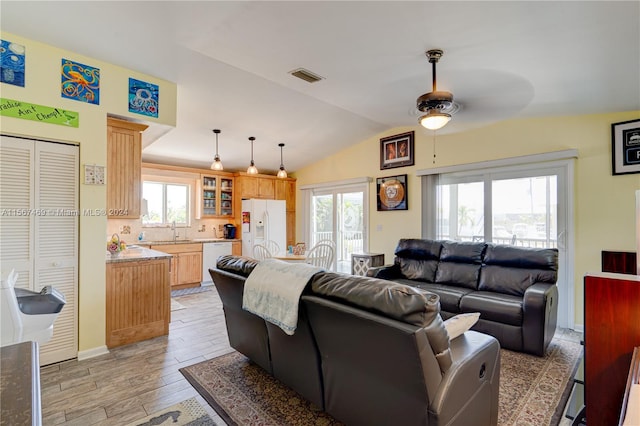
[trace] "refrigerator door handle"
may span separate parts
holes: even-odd
[[[269,231],[269,214],[267,210],[265,210],[264,215],[264,230],[265,241],[266,241],[270,240]]]

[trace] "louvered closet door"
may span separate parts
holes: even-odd
[[[64,294],[67,303],[54,324],[54,336],[48,343],[40,346],[40,365],[48,364],[77,357],[78,220],[79,151],[77,146],[1,136],[0,153],[0,255],[3,278],[14,268],[20,274],[18,282],[20,287],[38,291],[46,285],[51,285]]]
[[[78,185],[79,179],[78,146],[38,142],[35,151],[35,203],[37,211],[48,213],[35,216],[35,290],[39,290],[47,285],[51,285],[64,294],[67,303],[54,324],[54,332],[52,340],[40,347],[40,364],[46,364],[77,357],[77,293],[78,271]]]
[[[34,145],[32,141],[22,139],[0,136],[0,274],[4,280],[13,268],[19,274],[16,286],[27,289],[32,289],[34,281],[33,275],[34,267],[33,263],[34,253],[34,216],[29,213],[34,207],[34,168],[32,167],[34,154]]]

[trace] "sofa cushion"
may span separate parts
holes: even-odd
[[[440,304],[441,310],[455,314],[460,312],[460,300],[466,295],[474,291],[472,289],[447,285],[431,283],[419,283],[413,282],[412,284],[406,283],[436,294],[440,297]],[[403,281],[397,280],[401,282]]]
[[[525,290],[537,282],[555,284],[557,280],[558,254],[557,249],[539,249],[505,246],[488,245],[484,259],[484,264],[481,269],[478,290],[491,291],[523,297]]]
[[[478,281],[482,258],[486,245],[485,243],[456,242],[444,241],[442,245],[439,264],[436,272],[435,281],[437,283],[474,289],[478,289]]]
[[[552,248],[543,249],[537,248],[530,248],[488,244],[486,250],[483,261],[487,265],[496,265],[508,267],[548,270],[557,271],[558,267],[558,249]]]
[[[334,299],[366,310],[421,327],[429,326],[439,315],[439,298],[436,294],[394,282],[372,278],[326,272],[317,274],[311,279],[311,289],[312,293]]]
[[[395,251],[395,261],[394,263],[398,265],[403,276],[412,280],[431,282],[435,281],[435,275],[442,246],[440,241],[420,239],[401,239],[398,244]]]
[[[480,319],[491,321],[517,326],[522,326],[523,311],[522,306],[523,299],[521,297],[485,291],[475,291],[464,296],[460,303],[460,310],[465,313],[480,312]]]
[[[246,277],[252,272],[255,267],[259,262],[255,259],[248,257],[239,256],[231,255],[220,256],[217,260],[216,267],[221,270],[239,275]]]

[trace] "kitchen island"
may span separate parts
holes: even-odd
[[[170,268],[172,255],[143,247],[133,246],[115,255],[106,254],[106,346],[110,348],[168,334],[170,318]]]

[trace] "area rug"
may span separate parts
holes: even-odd
[[[184,376],[230,426],[271,425],[294,425],[298,426],[315,425],[337,426],[341,424],[258,367],[237,351],[181,369]],[[551,343],[549,349],[543,358],[502,349],[498,425],[502,426],[523,425],[541,426],[558,424],[571,389],[573,376],[582,352],[579,342],[556,338]]]
[[[202,286],[198,287],[194,287],[182,289],[174,290],[171,291],[171,297],[177,297],[187,295],[194,294],[211,291],[212,290],[212,286]]]
[[[217,425],[195,398],[191,398],[182,402],[155,413],[145,418],[128,424],[127,426],[152,426],[162,425],[185,426],[215,426]]]

